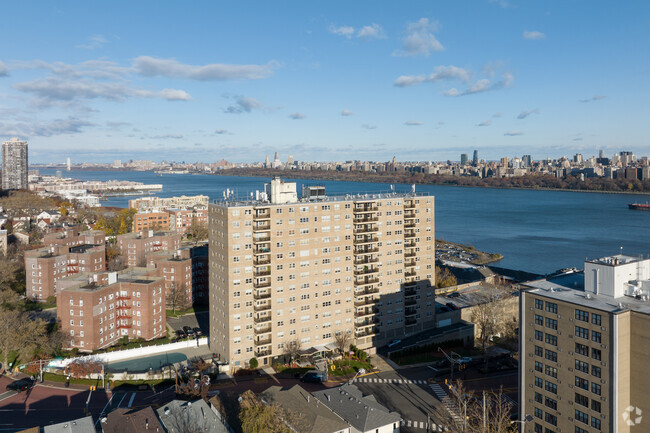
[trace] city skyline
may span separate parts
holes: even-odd
[[[401,160],[457,160],[460,154],[478,150],[480,159],[497,159],[504,155],[532,154],[537,159],[577,153],[595,154],[602,148],[608,155],[624,148],[643,155],[647,142],[640,127],[647,113],[644,71],[649,66],[640,43],[648,36],[648,4],[575,3],[558,5],[487,0],[448,4],[412,3],[371,8],[371,3],[335,4],[325,8],[302,4],[280,9],[254,2],[234,5],[193,4],[185,8],[182,21],[173,7],[144,3],[133,6],[124,14],[119,2],[109,11],[98,5],[7,5],[6,32],[17,33],[28,26],[31,37],[13,40],[0,57],[0,93],[3,97],[0,140],[17,136],[29,142],[31,162],[86,161],[109,162],[114,159],[203,160],[259,161],[276,151],[303,160],[389,160],[394,154]]]

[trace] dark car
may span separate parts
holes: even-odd
[[[176,333],[177,337],[181,339],[184,338],[186,338],[187,335],[186,334],[183,330],[177,330]]]
[[[195,327],[194,329],[193,327],[193,330],[197,337],[198,335],[199,337],[203,335],[202,331],[199,327]]]
[[[460,296],[461,295],[457,292],[454,292],[446,296],[449,298],[456,298]]]
[[[189,326],[184,326],[183,329],[188,336],[190,336],[194,335],[194,333],[193,329]]]
[[[20,392],[28,389],[32,387],[34,382],[30,379],[26,378],[25,379],[21,379],[13,382],[7,385],[7,390],[12,390]]]
[[[450,302],[446,303],[446,306],[453,310],[459,310],[459,307],[456,305]]]
[[[300,378],[301,382],[316,383],[322,383],[323,379],[321,374],[316,372],[307,372]]]
[[[452,311],[449,307],[443,306],[442,306],[439,311],[443,313],[450,312]]]

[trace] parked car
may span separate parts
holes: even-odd
[[[455,360],[459,364],[468,364],[472,362],[473,362],[473,358],[469,357],[461,357]]]
[[[13,390],[19,392],[26,390],[32,387],[33,386],[33,382],[32,380],[28,378],[24,378],[13,382],[7,385],[7,390]]]
[[[189,326],[184,326],[183,329],[185,333],[189,336],[193,336],[194,334],[194,330]]]
[[[453,292],[450,294],[446,296],[449,298],[456,298],[460,296],[461,295],[457,292]]]
[[[193,330],[197,337],[198,335],[199,337],[203,335],[202,331],[199,327],[195,327],[194,329],[193,327]]]
[[[186,333],[182,330],[177,330],[176,333],[177,337],[180,339],[186,338],[187,337]]]
[[[449,307],[445,306],[443,306],[440,308],[440,312],[444,313],[446,312],[450,312],[452,311]]]
[[[323,379],[322,374],[317,372],[311,371],[304,373],[304,375],[300,378],[301,382],[314,383],[322,383]]]
[[[448,307],[453,310],[459,310],[459,307],[453,303],[449,302],[448,303],[444,304]]]
[[[401,341],[400,339],[396,339],[396,340],[391,341],[388,345],[389,348],[397,345],[401,343]]]

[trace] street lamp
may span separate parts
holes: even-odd
[[[515,420],[511,421],[511,424],[515,424],[518,423],[522,425],[522,426],[527,423],[533,420],[534,418],[530,414],[526,414],[523,420]]]

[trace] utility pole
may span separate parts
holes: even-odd
[[[452,351],[449,355],[440,347],[438,347],[438,351],[442,353],[450,363],[451,371],[451,375],[450,379],[452,383],[453,381],[454,363],[455,365],[459,362],[450,355],[457,355],[455,356],[460,357],[461,356]]]
[[[484,433],[487,433],[487,429],[486,410],[486,393],[487,392],[483,391],[483,429]]]

